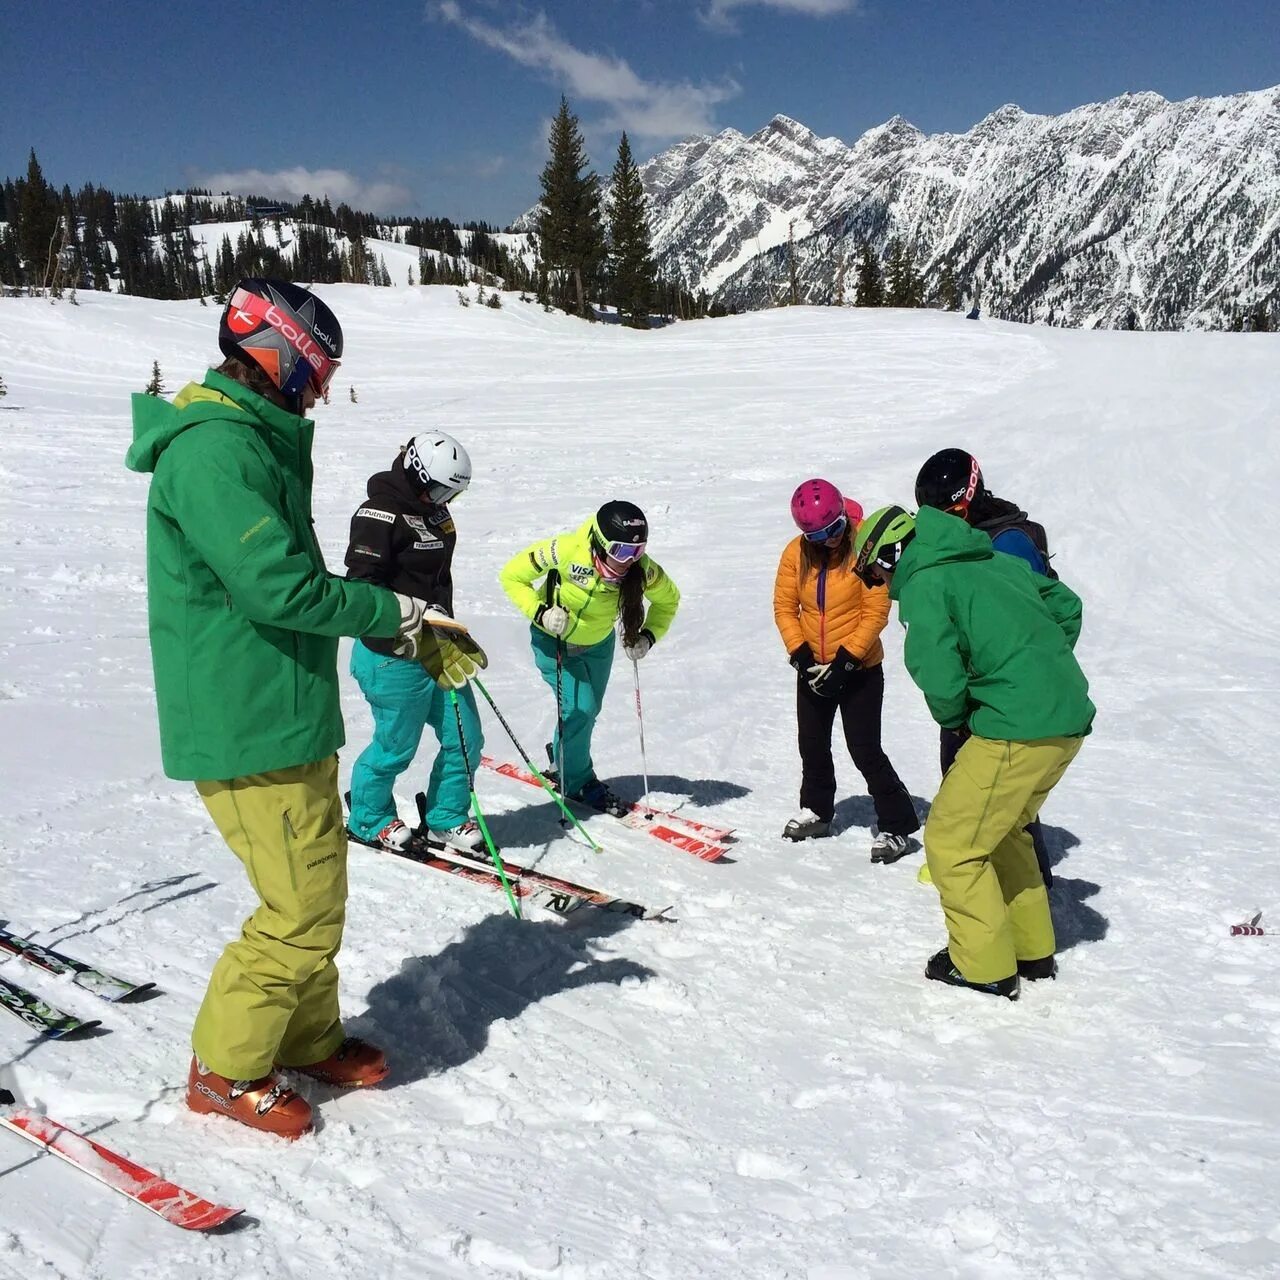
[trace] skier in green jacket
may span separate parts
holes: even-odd
[[[226,360],[170,402],[142,394],[133,397],[134,441],[125,461],[132,470],[152,473],[147,510],[148,607],[163,764],[169,777],[193,781],[220,833],[243,863],[261,903],[214,968],[193,1032],[187,1102],[197,1112],[225,1115],[280,1136],[294,1138],[311,1127],[311,1107],[275,1074],[281,1065],[343,1087],[374,1084],[388,1073],[381,1049],[342,1033],[335,963],[345,916],[347,844],[338,789],[336,750],[344,743],[335,667],[338,636],[395,637],[399,652],[422,660],[443,679],[462,682],[477,666],[457,645],[424,624],[422,602],[365,582],[343,580],[327,573],[311,523],[313,423],[302,415],[323,397],[342,352],[342,332],[331,310],[310,291],[286,282],[254,278],[240,281],[221,317],[218,341]]]
[[[995,552],[990,538],[954,515],[923,507],[915,517],[893,505],[872,513],[860,527],[855,541],[856,569],[868,582],[887,583],[907,632],[903,657],[935,720],[945,729],[972,731],[943,780],[923,831],[928,868],[942,900],[949,944],[928,961],[926,977],[1016,999],[1020,977],[1036,979],[1056,976],[1055,940],[1045,887],[1026,828],[1078,752],[1095,714],[1086,680],[1072,652],[1083,616],[1080,599],[1061,582],[1033,573],[1024,562]]]

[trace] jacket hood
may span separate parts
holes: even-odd
[[[220,419],[235,419],[243,422],[246,416],[267,427],[294,432],[309,420],[291,414],[233,380],[210,369],[202,383],[190,383],[170,402],[159,397],[136,393],[132,397],[134,439],[126,455],[126,466],[132,470],[145,473],[153,472],[163,452],[178,435],[197,424]]]
[[[919,572],[942,564],[990,559],[995,553],[989,535],[972,528],[960,517],[925,506],[915,517],[915,535],[903,552],[891,584],[890,597],[897,600],[910,579]]]

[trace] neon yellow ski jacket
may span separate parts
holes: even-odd
[[[500,582],[505,592],[527,618],[534,622],[541,606],[548,603],[546,579],[553,571],[559,575],[553,601],[568,611],[571,623],[563,638],[568,643],[586,648],[602,641],[614,627],[622,599],[619,587],[604,580],[594,568],[590,539],[590,519],[575,531],[562,533],[533,544],[514,556],[501,571]],[[640,561],[644,574],[644,593],[649,602],[644,627],[657,643],[666,633],[676,613],[680,597],[676,584],[655,561],[646,554]]]

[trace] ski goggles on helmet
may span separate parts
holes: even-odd
[[[643,543],[636,544],[617,542],[604,543],[601,548],[602,554],[620,565],[628,565],[642,557],[645,553],[647,544]]]
[[[823,542],[843,536],[848,524],[848,518],[846,513],[841,513],[836,519],[822,528],[810,531],[803,531],[802,535],[805,540],[811,542]]]
[[[957,491],[952,495],[952,501],[945,509],[949,514],[954,514],[967,521],[970,509],[982,482],[981,472],[976,458],[970,458],[970,473],[964,488]]]

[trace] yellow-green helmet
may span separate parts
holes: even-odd
[[[880,585],[870,573],[870,568],[874,564],[889,572],[895,569],[902,551],[915,534],[915,518],[901,506],[891,505],[879,509],[866,516],[858,527],[854,541],[855,571],[862,580],[870,585]]]

